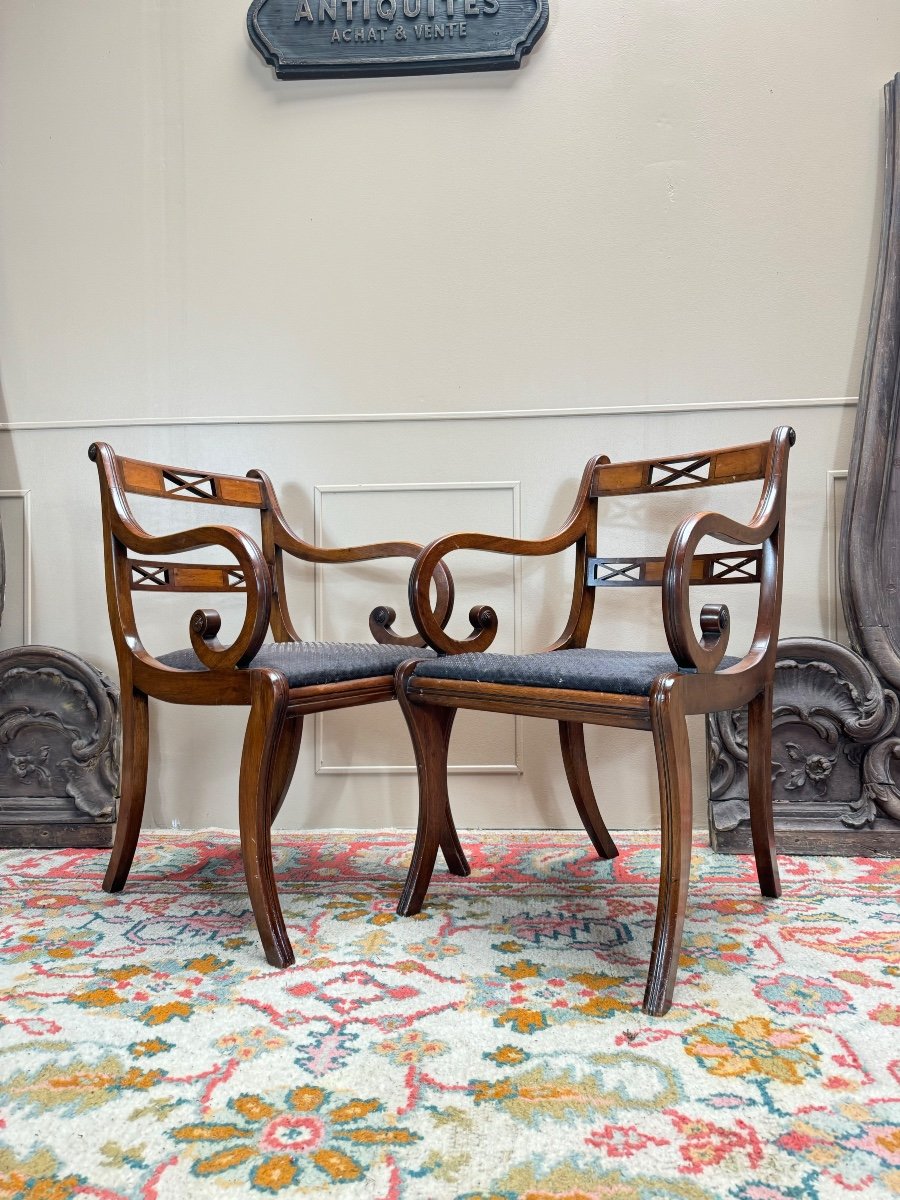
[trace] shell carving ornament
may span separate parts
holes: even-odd
[[[117,689],[105,675],[71,653],[50,647],[28,646],[0,652],[0,841],[11,827],[93,823],[110,825],[115,820],[118,771],[119,702]],[[19,835],[14,844],[26,844]],[[34,844],[47,844],[44,838]]]
[[[896,693],[885,686],[867,662],[851,650],[822,638],[782,640],[776,669],[773,714],[773,801],[776,817],[798,822],[806,818],[821,818],[850,829],[871,829],[878,819],[900,819],[900,790],[891,775],[890,763],[900,755],[900,738],[893,736],[900,710]],[[715,834],[727,833],[750,821],[747,797],[747,712],[743,709],[712,715],[708,725],[711,824]]]

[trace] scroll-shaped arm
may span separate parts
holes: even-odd
[[[271,605],[271,581],[264,555],[252,538],[236,528],[210,525],[163,535],[151,535],[138,524],[128,503],[114,451],[106,443],[94,443],[88,454],[97,464],[100,475],[105,529],[110,557],[108,565],[108,586],[118,614],[123,638],[134,652],[146,656],[138,635],[131,596],[126,549],[141,555],[169,555],[192,549],[220,546],[232,554],[244,572],[247,606],[243,624],[234,642],[226,647],[216,639],[222,621],[216,609],[199,609],[192,615],[189,632],[192,647],[202,663],[212,671],[247,666],[258,652],[268,629]]]
[[[606,456],[595,456],[586,464],[573,508],[560,530],[546,539],[529,540],[476,533],[457,533],[438,538],[427,545],[416,558],[409,580],[409,600],[414,623],[427,644],[442,654],[486,651],[496,636],[498,624],[496,612],[489,605],[476,605],[470,610],[469,619],[473,632],[464,639],[455,639],[444,631],[444,624],[436,620],[429,604],[431,582],[444,557],[455,550],[470,549],[510,555],[548,556],[578,543],[576,574],[571,608],[565,631],[551,649],[576,643],[585,644],[594,596],[583,588],[587,556],[595,551],[596,523],[592,518],[590,499],[591,482],[597,465],[610,461]]]
[[[416,558],[421,549],[420,544],[404,541],[386,542],[339,548],[319,547],[297,536],[284,517],[273,485],[265,471],[251,470],[247,475],[262,482],[266,491],[267,509],[263,516],[263,549],[274,569],[275,592],[272,616],[273,631],[279,640],[302,641],[291,621],[287,606],[282,553],[316,564],[351,563],[398,557]],[[421,647],[424,641],[419,635],[401,636],[392,629],[397,614],[393,608],[383,605],[375,608],[369,616],[369,629],[377,643]],[[452,577],[443,563],[438,563],[435,573],[436,595],[433,616],[442,629],[452,613],[454,594]]]
[[[662,604],[664,625],[671,652],[680,667],[705,672],[713,672],[723,658],[728,644],[730,617],[727,605],[705,604],[700,615],[701,639],[697,638],[692,625],[689,602],[691,565],[697,546],[703,537],[710,536],[733,544],[762,546],[759,600],[755,632],[749,652],[742,661],[741,668],[754,666],[775,654],[780,613],[782,566],[781,548],[785,505],[788,456],[796,436],[792,428],[783,425],[772,432],[762,492],[754,515],[746,525],[718,513],[702,512],[685,519],[675,530],[670,540],[663,569]]]

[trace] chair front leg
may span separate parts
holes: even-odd
[[[590,778],[585,748],[584,727],[580,722],[562,722],[558,723],[562,755],[568,783],[579,816],[600,859],[607,860],[617,857],[618,851],[599,810]]]
[[[751,831],[757,872],[761,894],[766,897],[777,898],[782,894],[776,853],[772,801],[772,733],[773,689],[771,685],[749,703],[748,710],[748,776]]]
[[[239,784],[239,821],[243,863],[251,904],[267,961],[275,967],[286,967],[294,963],[294,955],[287,933],[277,893],[272,863],[270,834],[273,779],[278,746],[286,716],[289,690],[284,676],[275,670],[252,670],[251,704],[244,741]]]
[[[147,694],[133,688],[130,681],[123,671],[121,696],[122,740],[120,797],[114,845],[102,886],[106,892],[115,893],[124,887],[132,864],[140,832],[146,792],[149,748],[149,707]]]
[[[278,742],[272,774],[272,789],[270,799],[270,823],[274,823],[283,805],[293,777],[301,745],[303,730],[303,714],[295,716],[288,716],[285,720],[281,735]]]
[[[678,966],[690,873],[692,833],[692,792],[690,752],[686,719],[678,681],[669,675],[655,683],[650,696],[650,712],[657,762],[661,808],[661,864],[656,922],[643,1010],[650,1015],[663,1015],[670,1007]]]
[[[468,875],[468,865],[460,847],[450,812],[447,788],[447,760],[450,734],[456,713],[454,708],[411,703],[406,692],[406,681],[414,668],[415,663],[402,665],[397,672],[397,697],[409,728],[416,761],[419,795],[419,807],[417,831],[413,853],[404,888],[397,910],[400,915],[409,916],[420,912],[433,871],[438,847],[442,847],[452,871],[454,865],[466,867],[454,873]]]

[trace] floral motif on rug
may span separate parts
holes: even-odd
[[[620,835],[620,858],[599,863],[581,834],[481,832],[463,838],[474,872],[463,880],[438,869],[422,914],[405,920],[394,913],[412,845],[406,832],[279,834],[275,869],[297,963],[284,972],[266,966],[253,926],[235,834],[208,831],[192,835],[146,834],[126,891],[113,897],[100,891],[106,853],[81,850],[0,852],[0,1200],[203,1200],[225,1196],[340,1196],[357,1200],[820,1200],[900,1197],[900,864],[891,861],[782,858],[784,894],[778,902],[760,899],[751,861],[696,847],[674,1006],[663,1019],[640,1012],[654,922],[659,855],[653,835]]]

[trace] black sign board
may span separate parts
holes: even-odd
[[[281,79],[390,75],[518,68],[547,26],[548,0],[254,0],[247,17],[250,39]]]

